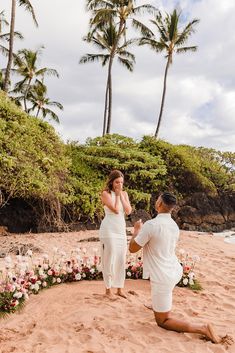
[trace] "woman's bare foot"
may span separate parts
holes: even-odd
[[[121,289],[118,289],[116,295],[117,295],[123,298],[127,299],[127,296],[123,293]]]
[[[205,327],[204,334],[208,339],[214,343],[216,343],[216,344],[221,342],[221,338],[216,334],[212,325],[211,324],[207,324]]]
[[[105,297],[110,298],[108,299],[115,300],[116,299],[112,292],[111,293],[111,289],[106,289],[105,293]]]

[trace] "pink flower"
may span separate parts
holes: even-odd
[[[191,268],[190,266],[184,266],[183,269],[184,272],[189,272]]]

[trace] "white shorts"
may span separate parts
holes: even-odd
[[[163,287],[157,283],[151,282],[151,291],[152,303],[152,307],[155,312],[168,312],[171,310],[172,306],[172,294],[174,287]]]

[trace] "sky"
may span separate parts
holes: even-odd
[[[198,51],[174,56],[168,75],[165,105],[159,137],[173,144],[187,144],[212,148],[225,151],[235,151],[235,33],[234,28],[235,0],[153,0],[147,1],[137,0],[137,4],[151,3],[162,11],[169,12],[175,7],[182,10],[182,20],[187,22],[195,18],[201,19],[187,45],[198,45]],[[87,33],[90,14],[85,9],[85,0],[31,0],[40,28],[35,27],[30,14],[18,7],[16,15],[16,29],[24,34],[24,40],[15,44],[15,49],[25,48],[36,50],[43,44],[44,48],[38,65],[56,69],[60,73],[60,78],[49,77],[45,79],[50,99],[62,103],[64,107],[64,112],[57,111],[61,123],[53,125],[63,140],[85,142],[86,138],[100,136],[102,132],[105,86],[107,77],[107,67],[102,67],[99,63],[79,64],[80,57],[87,53],[97,53],[97,49],[81,40]],[[145,135],[153,135],[156,129],[160,105],[166,59],[162,53],[157,54],[146,47],[134,47],[129,50],[136,55],[136,63],[132,74],[115,61],[113,69],[113,114],[111,132],[126,135],[139,141]],[[11,0],[1,0],[0,10],[5,10],[8,19],[10,15]],[[154,30],[149,21],[151,15],[142,20]],[[0,56],[0,65],[4,68],[4,60]],[[138,34],[131,32],[134,37]]]

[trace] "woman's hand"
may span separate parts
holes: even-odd
[[[115,186],[114,193],[115,191],[116,196],[121,196],[122,192],[122,184],[117,184],[119,185]]]

